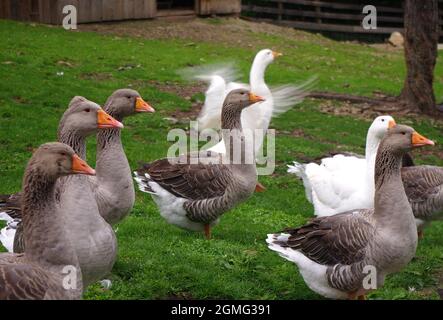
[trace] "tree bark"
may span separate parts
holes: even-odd
[[[433,90],[433,76],[437,55],[437,48],[439,36],[438,11],[438,0],[405,0],[404,15],[405,45],[405,57],[407,69],[407,73],[403,88],[399,98],[406,108],[416,112],[422,112],[431,115],[437,115],[439,112],[436,107],[434,91]]]

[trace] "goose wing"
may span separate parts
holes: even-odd
[[[144,165],[135,172],[140,176],[144,176],[149,180],[153,181],[169,192],[178,197],[194,200],[198,200],[222,196],[224,193],[229,182],[232,178],[232,173],[228,166],[220,164],[220,155],[213,156],[216,153],[206,152],[210,157],[204,158],[210,162],[192,164],[191,159],[194,155],[183,155],[181,160],[172,161],[166,158]]]
[[[417,166],[411,167],[402,168],[401,174],[406,194],[411,202],[424,202],[428,200],[438,194],[443,183],[443,168],[432,166]]]
[[[276,243],[283,247],[287,247],[302,252],[305,256],[322,265],[349,264],[362,260],[365,254],[365,249],[373,237],[375,230],[372,218],[373,210],[369,209],[359,209],[331,216],[312,219],[309,223],[301,227],[283,230],[290,236],[282,243]]]
[[[0,289],[0,300],[39,300],[44,299],[51,284],[51,280],[43,269],[34,266],[29,264],[21,263],[19,256],[10,254],[2,254],[0,258]]]

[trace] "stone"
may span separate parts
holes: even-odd
[[[395,47],[402,47],[404,44],[404,39],[403,35],[399,32],[395,31],[396,32],[393,32],[388,40],[389,43]]]

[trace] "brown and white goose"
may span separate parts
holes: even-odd
[[[58,143],[47,143],[37,149],[30,160],[24,174],[22,194],[22,207],[24,230],[24,237],[27,244],[26,253],[22,254],[16,254],[6,253],[0,254],[0,300],[9,299],[81,299],[83,288],[79,262],[73,245],[68,235],[69,226],[65,223],[63,215],[56,199],[57,190],[57,179],[64,176],[76,174],[95,174],[94,170],[75,154],[72,148],[64,144]]]
[[[248,107],[263,99],[243,89],[238,89],[230,92],[225,99],[222,110],[222,125],[224,141],[229,141],[229,147],[225,155],[209,151],[186,154],[176,158],[162,159],[146,164],[135,172],[135,179],[138,183],[141,191],[151,194],[158,207],[162,216],[170,223],[184,229],[195,231],[205,231],[206,237],[210,239],[210,227],[218,223],[220,216],[240,203],[249,198],[254,191],[257,181],[257,176],[254,153],[252,144],[247,151],[241,125],[240,117],[243,110]],[[238,146],[242,146],[239,153],[234,152]],[[239,162],[230,161],[240,156]]]
[[[340,299],[362,297],[371,289],[378,288],[383,285],[386,275],[399,271],[407,265],[415,255],[417,243],[417,235],[413,212],[404,191],[400,172],[403,155],[413,148],[425,145],[433,145],[433,142],[420,135],[411,128],[403,125],[398,125],[388,130],[378,149],[375,170],[375,208],[355,210],[331,216],[316,218],[304,226],[274,234],[269,234],[267,240],[269,248],[277,252],[284,258],[297,264],[300,272],[310,289],[326,297]]]
[[[68,226],[67,232],[77,253],[83,276],[83,281],[85,285],[100,279],[109,273],[115,261],[117,248],[115,235],[112,229],[100,215],[97,204],[91,190],[89,181],[86,176],[71,176],[60,178],[57,183],[57,203]],[[59,123],[58,140],[71,146],[83,159],[86,155],[86,138],[97,131],[97,129],[103,130],[113,128],[121,128],[122,124],[107,114],[96,104],[82,97],[74,97]],[[21,252],[26,251],[27,244],[23,236],[23,229],[19,227],[15,237],[14,252]]]
[[[96,167],[97,175],[94,177],[89,177],[97,204],[101,215],[111,225],[117,223],[129,214],[134,204],[135,198],[135,194],[131,171],[121,140],[121,131],[117,128],[104,131],[99,131],[97,135],[97,152]],[[155,110],[147,103],[143,100],[137,91],[129,89],[121,89],[114,92],[108,99],[103,108],[109,114],[119,121],[123,121],[125,117],[144,112],[154,112]]]

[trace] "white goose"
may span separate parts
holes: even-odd
[[[250,90],[265,99],[260,108],[250,108],[244,111],[241,116],[243,131],[260,129],[263,130],[254,135],[254,148],[256,154],[262,144],[264,136],[271,120],[272,116],[285,112],[291,107],[300,102],[306,94],[307,87],[312,84],[312,79],[299,86],[282,86],[271,90],[265,82],[265,72],[267,67],[278,57],[283,54],[267,49],[263,49],[257,53],[253,62],[250,72],[250,85],[242,83],[232,82],[226,83],[230,80],[228,75],[232,76],[234,73],[227,68],[216,71],[209,75],[199,76],[196,78],[209,81],[210,85],[205,94],[205,102],[202,110],[198,118],[199,130],[202,130],[210,128],[220,130],[221,120],[221,112],[223,103],[228,93],[235,89],[243,89]],[[220,153],[225,153],[225,147],[223,139],[218,143],[208,150]]]
[[[296,175],[302,179],[304,184],[307,199],[314,205],[315,215],[320,216],[328,216],[354,209],[374,207],[373,201],[375,189],[374,182],[374,173],[375,161],[378,147],[387,130],[396,124],[394,120],[391,116],[379,116],[374,120],[367,133],[365,158],[361,158],[353,156],[337,155],[322,159],[320,165],[314,163],[302,164],[295,161],[293,166],[289,166],[288,172]]]

